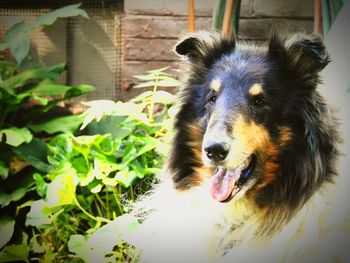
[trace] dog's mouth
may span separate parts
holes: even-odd
[[[256,155],[251,155],[234,169],[230,169],[220,166],[217,167],[211,181],[211,194],[213,198],[220,202],[230,201],[242,188],[243,185],[249,180],[255,169],[256,163]]]

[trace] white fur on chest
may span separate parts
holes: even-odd
[[[344,220],[339,221],[332,210],[329,199],[324,193],[316,193],[289,223],[285,224],[280,232],[276,233],[269,238],[256,236],[255,232],[260,220],[255,211],[243,198],[233,204],[220,203],[212,199],[206,186],[201,187],[185,192],[176,192],[170,183],[163,183],[154,193],[139,204],[141,208],[156,209],[143,224],[135,242],[138,248],[143,249],[142,260],[149,262],[255,262],[314,262],[318,259],[322,262],[337,262],[333,260],[343,259],[350,260],[346,248],[342,247],[350,244],[349,233],[344,232]]]

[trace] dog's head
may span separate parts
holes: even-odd
[[[190,66],[187,83],[181,92],[181,107],[175,121],[177,132],[172,160],[170,166],[174,171],[174,180],[178,188],[187,188],[204,180],[205,174],[211,179],[211,195],[219,201],[228,201],[244,194],[252,196],[262,205],[268,202],[276,203],[280,199],[294,204],[307,196],[324,178],[329,171],[326,164],[319,165],[324,159],[328,159],[334,148],[331,144],[322,116],[326,111],[324,104],[316,89],[319,80],[318,73],[328,64],[329,59],[320,37],[298,35],[288,38],[271,37],[267,46],[256,46],[245,43],[238,43],[231,37],[223,37],[213,34],[201,33],[185,39],[176,46],[176,52],[185,57]],[[198,170],[204,167],[206,171],[198,175]]]

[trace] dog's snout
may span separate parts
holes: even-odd
[[[208,158],[214,161],[223,161],[227,156],[229,152],[229,144],[225,142],[209,142],[204,148],[206,154]]]

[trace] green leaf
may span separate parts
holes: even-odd
[[[25,31],[27,28],[24,22],[22,21],[15,24],[8,30],[6,32],[4,36],[5,42],[7,42],[11,41],[11,39],[15,38],[17,34],[19,34]]]
[[[178,81],[174,79],[170,80],[170,79],[166,80],[161,80],[158,82],[158,86],[161,87],[175,87],[180,85],[181,83]]]
[[[106,177],[111,173],[118,170],[120,167],[120,165],[116,164],[114,160],[110,161],[106,156],[101,154],[101,155],[96,156],[94,162],[94,169],[95,177],[98,179],[102,179]]]
[[[46,193],[47,187],[48,184],[45,181],[43,177],[38,173],[34,173],[33,176],[34,180],[36,184],[36,190],[38,194],[42,197],[44,197]]]
[[[26,218],[26,226],[30,226],[28,225],[39,227],[44,227],[47,225],[51,224],[53,217],[51,216],[51,212],[48,204],[45,200],[41,199],[40,200],[34,201],[32,203],[30,210],[27,215]]]
[[[122,102],[118,101],[115,106],[116,107],[115,114],[115,115],[122,116],[128,116],[133,117],[133,118],[142,122],[147,125],[150,125],[146,114],[144,113],[143,112],[143,108],[142,106],[135,103],[129,102]]]
[[[127,188],[131,186],[135,181],[138,178],[136,172],[134,171],[119,171],[121,172],[117,172],[114,178],[119,183],[124,187]]]
[[[145,153],[152,150],[156,148],[157,144],[157,141],[155,140],[148,140],[148,142],[143,146],[139,149],[137,151],[134,147],[129,151],[131,152],[125,153],[125,154],[122,161],[123,165],[125,165],[125,166],[129,163]]]
[[[48,79],[45,79],[38,84],[39,85],[34,86],[29,90],[32,92],[36,92],[36,93],[48,96],[54,96],[63,94],[67,92],[67,91],[72,88],[69,86],[54,83],[53,81]]]
[[[82,130],[95,119],[98,123],[104,116],[109,115],[110,115],[115,111],[115,107],[116,105],[113,101],[107,100],[93,100],[95,101],[83,102],[82,104],[87,106],[90,108],[85,111],[85,118],[81,127],[80,126],[80,130]]]
[[[47,157],[49,153],[49,151],[46,143],[41,139],[36,138],[34,137],[31,141],[30,143],[22,144],[21,145],[11,150],[14,152],[24,160],[26,161],[34,167],[41,171],[45,172],[49,172],[50,168],[49,164],[47,162]]]
[[[26,128],[22,128],[12,127],[11,128],[0,130],[0,137],[1,139],[2,135],[5,135],[5,142],[10,145],[16,147],[20,145],[25,142],[29,142],[32,140],[33,136],[30,131]]]
[[[134,78],[136,78],[140,80],[154,80],[155,76],[154,74],[150,74],[146,75],[133,75]]]
[[[88,184],[88,189],[93,193],[98,193],[102,190],[102,186],[104,185],[102,185],[100,180],[94,180]]]
[[[0,160],[0,178],[3,180],[7,178],[9,173],[9,169],[5,163],[6,162],[4,162]]]
[[[20,73],[13,76],[2,82],[0,86],[6,90],[13,93],[13,91],[12,90],[22,86],[31,80],[41,80],[48,79],[54,81],[55,81],[59,78],[61,73],[63,72],[65,68],[65,64],[59,64],[48,67],[32,68],[27,69]]]
[[[76,115],[60,117],[51,120],[41,124],[35,124],[29,125],[29,128],[35,132],[41,132],[43,131],[49,134],[52,134],[60,132],[67,133],[73,133],[78,129],[79,125],[83,122],[85,117],[84,114],[79,114],[81,115]]]
[[[170,67],[162,67],[164,68],[154,69],[156,70],[151,70],[147,71],[148,73],[155,74],[164,73],[162,72],[166,70]]]
[[[71,235],[68,242],[68,248],[70,252],[74,253],[79,257],[85,261],[83,262],[91,262],[90,259],[90,257],[91,251],[90,251],[85,247],[86,245],[87,237],[86,237],[82,235]]]
[[[10,39],[7,43],[11,51],[11,53],[15,59],[18,65],[20,65],[24,59],[28,54],[30,49],[30,40],[29,35],[25,32],[21,32],[17,34],[16,35],[16,36]]]
[[[48,98],[42,97],[34,93],[32,93],[33,100],[34,99],[39,103],[37,104],[43,105],[47,105],[48,103]]]
[[[82,85],[75,86],[69,89],[66,93],[64,97],[66,99],[75,97],[80,96],[84,94],[90,93],[96,90],[95,87],[91,86],[92,85],[80,84]]]
[[[5,192],[0,192],[0,207],[6,207],[9,203],[13,201],[17,201],[24,197],[27,191],[27,188],[19,188],[9,194],[3,193]]]
[[[154,87],[156,83],[153,79],[152,81],[143,82],[133,86],[133,88],[141,88],[150,87]]]
[[[4,215],[0,217],[0,227],[1,231],[0,240],[0,249],[10,240],[13,234],[15,222],[11,217]]]
[[[167,105],[172,104],[174,104],[176,99],[176,96],[165,91],[156,91],[154,95],[154,103],[159,103]]]
[[[28,258],[29,256],[29,250],[27,245],[25,244],[18,244],[20,245],[15,244],[13,245],[5,246],[1,252],[0,250],[0,262],[20,262],[22,261],[30,263],[29,262]]]
[[[136,218],[127,214],[121,216],[101,227],[97,230],[88,238],[81,235],[72,235],[68,243],[68,247],[69,251],[75,253],[78,257],[82,258],[86,262],[107,262],[107,255],[112,253],[114,247],[124,241],[134,245],[135,235],[138,228],[139,224]]]
[[[24,58],[28,55],[30,47],[30,41],[28,33],[26,32],[27,28],[26,24],[23,22],[19,22],[14,25],[5,33],[4,38],[6,47],[10,48],[11,52],[13,56],[16,60],[18,65],[22,62]]]
[[[47,189],[46,198],[49,208],[53,207],[65,205],[72,204],[74,203],[74,199],[76,187],[76,176],[75,171],[76,170],[72,169],[62,174],[61,175],[56,177],[52,182],[47,185]]]
[[[59,18],[71,17],[76,16],[81,16],[88,19],[89,18],[87,14],[84,10],[80,9],[81,4],[73,4],[75,5],[71,5],[60,8],[53,11],[40,16],[36,18],[32,25],[33,28],[38,27],[45,25],[51,25]]]

